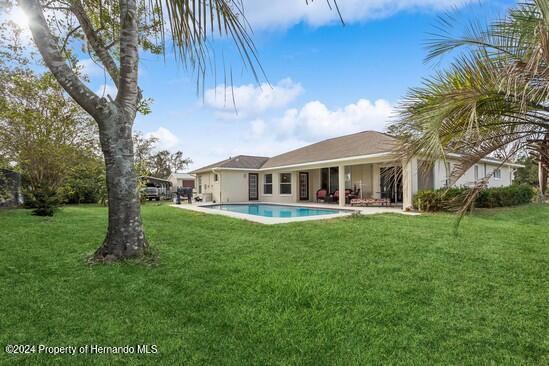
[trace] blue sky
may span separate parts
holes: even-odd
[[[506,9],[516,2],[507,0],[478,1],[464,0],[337,0],[347,25],[341,26],[335,12],[328,9],[325,1],[318,0],[308,7],[304,0],[244,0],[246,15],[254,30],[253,38],[270,85],[264,81],[258,84],[249,72],[245,72],[234,49],[225,47],[228,41],[220,40],[213,45],[216,50],[223,48],[226,61],[232,66],[237,115],[223,84],[215,85],[212,72],[206,83],[204,97],[196,94],[196,81],[193,74],[178,64],[169,56],[165,59],[143,54],[140,72],[140,84],[146,96],[154,99],[151,115],[137,117],[135,129],[160,138],[159,148],[182,151],[195,162],[189,168],[194,168],[239,154],[271,156],[324,139],[364,130],[382,130],[394,114],[394,108],[410,87],[418,86],[423,79],[445,64],[427,64],[423,62],[426,53],[424,43],[434,29],[438,16],[449,11],[464,25],[470,17],[486,20],[503,15]],[[90,76],[92,89],[103,91],[104,72],[85,58],[82,62]],[[108,84],[105,91],[114,95],[115,90]],[[218,83],[222,80],[218,71]]]

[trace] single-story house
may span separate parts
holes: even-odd
[[[168,179],[172,184],[172,190],[173,192],[177,191],[177,188],[195,188],[195,177],[192,175],[188,173],[172,173],[168,178]]]
[[[418,158],[411,159],[404,167],[394,151],[397,142],[396,138],[387,134],[374,131],[366,131],[329,139],[269,158],[265,157],[240,155],[191,171],[197,178],[197,193],[213,201],[221,203],[255,201],[285,203],[315,202],[318,189],[325,189],[329,192],[334,192],[339,189],[350,189],[367,198],[385,198],[406,209],[412,206],[412,197],[420,189],[435,189],[447,186],[449,173],[458,161],[459,154],[449,154],[446,163],[442,160],[435,161],[430,168],[425,168],[425,164],[418,164]],[[509,163],[502,164],[495,159],[482,159],[479,163],[472,167],[456,182],[456,186],[469,185],[493,172],[489,182],[490,187],[507,186],[512,183],[515,168],[521,165]],[[339,200],[339,206],[345,206],[345,200]]]

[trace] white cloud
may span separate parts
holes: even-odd
[[[329,108],[320,101],[311,101],[299,108],[288,109],[276,118],[258,118],[247,121],[234,121],[234,124],[220,123],[214,129],[205,131],[209,140],[209,147],[206,152],[199,138],[184,143],[186,150],[194,161],[192,169],[240,154],[267,156],[273,156],[325,139],[367,130],[383,131],[392,116],[394,109],[394,105],[383,99],[372,101],[365,99],[360,99],[355,102],[339,108]]]
[[[251,138],[257,138],[263,136],[266,130],[267,126],[266,122],[261,119],[257,119],[250,122],[250,132],[249,134]]]
[[[350,104],[342,108],[331,110],[324,104],[318,101],[312,101],[307,103],[300,109],[290,109],[286,111],[282,117],[274,121],[275,127],[278,133],[279,139],[298,138],[307,141],[313,141],[321,139],[353,133],[365,130],[372,130],[383,131],[387,123],[393,112],[393,106],[387,100],[379,99],[372,103],[369,99],[359,99],[356,103]]]
[[[282,80],[272,87],[266,83],[259,85],[250,84],[238,86],[233,88],[220,85],[212,89],[207,90],[205,94],[205,105],[218,111],[220,117],[230,118],[256,116],[261,113],[271,109],[282,108],[286,106],[303,92],[302,86],[288,78]],[[238,114],[235,113],[235,107]]]
[[[246,17],[254,29],[277,28],[287,28],[298,23],[303,22],[313,26],[319,26],[334,23],[340,20],[331,0],[332,10],[325,1],[312,1],[307,5],[305,0],[245,0],[244,7]],[[346,23],[353,23],[390,16],[400,11],[412,10],[429,11],[439,11],[462,6],[473,1],[471,0],[354,0],[338,0],[337,2],[343,18]]]
[[[178,137],[168,129],[164,127],[159,127],[157,131],[146,133],[144,137],[155,137],[159,140],[156,146],[158,150],[170,150],[174,148],[178,145],[179,141]]]
[[[101,97],[105,97],[109,95],[113,98],[115,98],[117,94],[117,89],[114,85],[108,84],[103,84],[94,92]]]

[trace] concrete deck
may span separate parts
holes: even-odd
[[[263,204],[289,206],[305,207],[340,210],[341,212],[328,215],[322,215],[286,218],[276,217],[267,217],[212,209],[207,206],[218,205],[217,203],[192,203],[194,204],[183,203],[179,205],[173,204],[171,206],[177,208],[209,214],[214,214],[237,218],[268,225],[307,221],[332,219],[336,218],[345,217],[358,213],[362,215],[366,215],[392,213],[407,215],[420,215],[416,212],[405,212],[399,207],[354,207],[346,206],[343,208],[333,204],[319,203],[284,203],[262,202],[232,202],[229,204]]]

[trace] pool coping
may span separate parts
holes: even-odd
[[[339,211],[349,211],[342,213],[340,212],[332,214],[297,217],[288,218],[259,216],[229,211],[215,210],[208,208],[210,206],[216,206],[221,205],[218,203],[205,203],[207,204],[193,205],[170,205],[173,207],[209,214],[221,215],[245,220],[268,225],[318,220],[335,219],[333,218],[347,217],[358,211],[347,208],[343,209],[333,209]],[[288,204],[268,202],[254,202],[253,203],[247,202],[232,202],[224,205],[261,204],[265,204],[281,206],[305,207],[312,208],[319,208],[317,205],[317,207],[300,204]]]
[[[208,214],[220,215],[234,218],[243,219],[249,221],[268,225],[319,220],[324,220],[348,217],[354,214],[363,214],[388,213],[387,211],[373,212],[374,213],[364,212],[364,208],[356,207],[332,208],[313,204],[282,203],[254,201],[255,202],[236,202],[226,203],[235,205],[242,204],[265,204],[283,206],[288,206],[301,207],[329,209],[348,212],[341,212],[325,215],[319,215],[287,218],[275,217],[266,217],[228,211],[218,210],[213,210],[207,207],[221,205],[217,203],[189,204],[181,204],[179,205],[173,204],[170,206],[177,208]]]

